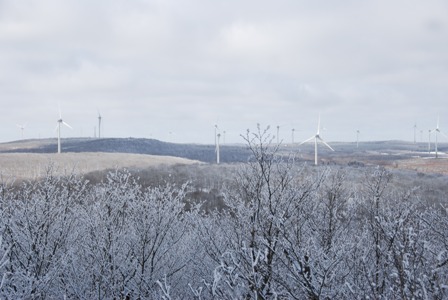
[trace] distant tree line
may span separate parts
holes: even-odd
[[[340,168],[307,168],[296,163],[295,159],[277,155],[280,146],[273,143],[269,131],[259,128],[254,132],[248,132],[245,139],[251,152],[251,159],[237,170],[236,174],[217,187],[224,203],[220,209],[204,208],[202,201],[187,201],[199,188],[190,182],[160,182],[156,185],[143,185],[139,177],[127,171],[111,171],[100,181],[93,183],[81,176],[54,176],[50,167],[43,181],[24,182],[17,185],[4,181],[0,186],[0,298],[5,299],[328,299],[448,299],[448,222],[446,199],[427,203],[417,186],[395,186],[391,173],[382,168],[365,168],[360,179],[355,184],[349,172]]]

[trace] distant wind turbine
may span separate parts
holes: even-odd
[[[287,141],[280,138],[280,129],[285,129],[283,128],[291,126],[291,144],[294,144],[295,140],[295,132],[298,130],[293,127],[295,125],[292,123],[284,123],[276,126],[276,136],[274,136],[276,139],[277,144],[279,144],[283,141]]]
[[[220,146],[219,148],[220,144],[219,145],[220,141],[220,138],[221,134],[219,132],[217,135],[217,141],[215,150],[216,154],[216,161],[218,165],[220,162]]]
[[[61,113],[61,111],[59,108],[59,119],[57,120],[57,124],[58,123],[56,128],[58,133],[58,154],[62,153],[61,152],[61,126],[64,125],[71,129],[73,129],[70,125],[63,121]]]
[[[175,132],[171,131],[169,131],[169,140],[170,142],[174,142],[175,141],[173,135],[174,137]]]
[[[358,149],[359,145],[359,136],[360,132],[358,129],[356,132],[356,146]]]
[[[281,126],[277,125],[277,137],[276,135],[277,140],[277,144],[279,144],[280,140],[279,139],[279,133],[280,127]]]
[[[335,151],[332,147],[325,142],[320,136],[320,114],[319,116],[318,123],[317,132],[315,135],[308,139],[304,141],[299,145],[301,145],[307,142],[314,140],[315,150],[315,165],[318,165],[318,150],[317,145],[318,141],[322,142],[325,146],[327,146],[330,150]]]
[[[437,122],[437,126],[434,130],[430,131],[430,133],[434,132],[435,134],[435,157],[438,158],[438,133],[439,133],[444,136],[448,138],[439,128],[439,118],[438,116]]]
[[[22,125],[18,124],[17,123],[17,127],[21,130],[21,137],[23,140],[24,136],[24,130],[27,124],[26,123]]]
[[[214,126],[214,132],[215,144],[215,148],[217,144],[217,136],[218,132],[219,128],[218,130],[218,126],[216,123]]]
[[[428,152],[430,155],[431,145],[430,147],[431,141],[431,129],[429,129],[428,132]]]
[[[417,129],[417,125],[415,122],[413,129],[414,127],[414,144],[416,144],[416,135]]]
[[[101,138],[101,125],[102,117],[99,111],[98,112],[98,138]]]

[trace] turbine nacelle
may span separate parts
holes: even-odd
[[[57,121],[58,125],[57,126],[58,128],[61,124],[71,129],[73,129],[70,125],[61,119],[60,119],[58,120]]]

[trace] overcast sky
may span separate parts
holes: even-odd
[[[440,129],[448,134],[448,0],[341,0],[215,1],[195,0],[0,0],[0,101],[1,105],[0,142],[21,139],[21,131],[16,125],[27,123],[23,133],[26,138],[54,137],[60,107],[63,119],[74,129],[63,128],[62,137],[94,136],[100,111],[103,122],[102,135],[109,137],[144,137],[176,142],[214,143],[214,124],[226,133],[226,142],[242,142],[240,135],[260,124],[264,126],[270,125],[274,136],[279,125],[281,139],[290,143],[294,127],[296,142],[308,138],[316,132],[319,113],[321,115],[322,137],[327,141],[356,141],[356,130],[360,130],[360,140],[414,140],[414,124],[417,124],[417,140],[428,140],[428,130],[435,128],[440,115]]]

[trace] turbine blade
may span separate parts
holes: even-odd
[[[319,112],[318,120],[317,135],[319,135],[320,131],[320,114]]]
[[[62,124],[63,124],[68,127],[68,128],[73,129],[70,125],[63,121],[62,120]]]
[[[446,138],[448,138],[448,136],[446,134],[439,130],[439,134],[440,133]]]
[[[330,145],[325,142],[322,138],[318,137],[319,140],[326,146],[333,151],[335,151]]]
[[[314,139],[315,139],[315,136],[312,136],[312,137],[300,143],[299,145],[301,145]]]

